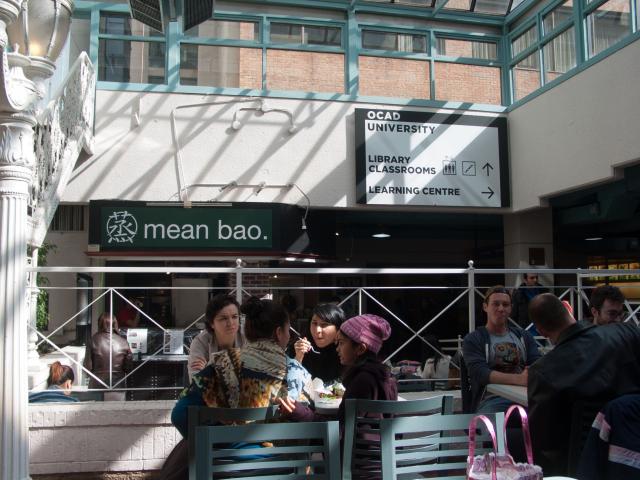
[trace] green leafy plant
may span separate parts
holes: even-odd
[[[41,289],[38,294],[36,309],[36,327],[38,331],[43,331],[48,328],[49,316],[49,293],[46,289]],[[56,245],[47,243],[43,243],[41,247],[38,250],[38,266],[47,266],[47,257],[49,253],[56,250]],[[38,275],[36,283],[38,287],[48,286],[49,282],[48,278]],[[31,255],[31,249],[29,249],[29,255]]]

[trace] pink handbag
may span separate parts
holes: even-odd
[[[475,416],[471,421],[469,427],[469,451],[467,473],[467,480],[542,480],[543,476],[541,468],[533,463],[532,447],[526,411],[519,405],[513,405],[506,411],[503,435],[505,439],[505,454],[497,454],[497,442],[495,429],[490,420],[484,415]],[[506,438],[506,430],[509,417],[515,409],[520,414],[527,458],[527,463],[516,463],[509,453]],[[475,456],[476,425],[478,420],[485,424],[493,442],[494,452]]]

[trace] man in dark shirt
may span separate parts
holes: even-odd
[[[578,401],[597,398],[606,401],[627,394],[640,392],[640,328],[633,324],[617,323],[599,327],[575,320],[556,296],[546,293],[531,300],[529,312],[530,318],[540,333],[549,338],[556,347],[530,367],[528,374],[528,400],[530,423],[535,460],[543,469],[545,475],[568,475],[568,448],[571,429],[572,412]]]

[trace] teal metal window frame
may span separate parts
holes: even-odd
[[[177,61],[170,63],[176,67],[173,69],[177,74],[177,78],[173,79],[175,83],[171,91],[179,94],[187,89],[209,89],[213,87],[184,85],[180,84],[180,52],[182,44],[192,45],[250,48],[261,50],[262,64],[262,72],[261,87],[264,88],[265,83],[264,58],[265,54],[264,49],[264,25],[262,16],[252,15],[227,14],[223,15],[216,15],[213,20],[245,22],[258,23],[258,37],[254,40],[224,39],[218,39],[207,37],[199,37],[187,35],[178,28],[175,29],[175,41],[171,42],[172,45],[177,45]],[[169,22],[178,24],[181,22]],[[228,87],[218,87],[223,89]]]
[[[137,85],[144,85],[154,90],[156,86],[161,89],[167,86],[169,81],[169,74],[168,55],[169,45],[167,35],[161,36],[126,35],[116,34],[100,33],[100,22],[101,12],[121,14],[128,14],[129,12],[127,5],[115,4],[102,4],[103,6],[99,9],[91,9],[89,18],[91,27],[90,44],[90,50],[89,55],[93,64],[96,66],[96,71],[99,71],[99,46],[100,40],[117,40],[134,42],[157,43],[161,43],[165,45],[165,62],[164,66],[165,76],[165,82],[162,84],[153,84],[141,83]],[[97,83],[106,83],[120,85],[120,89],[125,89],[121,87],[132,83],[113,82],[101,80]],[[81,11],[80,15],[84,14],[86,19],[86,13]]]
[[[91,30],[89,55],[97,67],[99,39],[165,42],[166,56],[165,67],[166,85],[98,81],[98,88],[104,90],[146,91],[176,93],[216,94],[377,103],[393,105],[410,105],[430,107],[462,108],[472,110],[502,112],[511,110],[527,102],[639,38],[637,0],[628,0],[630,7],[630,34],[591,58],[587,58],[586,17],[608,0],[596,0],[587,6],[586,0],[576,0],[572,17],[555,26],[551,32],[543,32],[543,17],[562,4],[565,0],[554,0],[546,3],[535,0],[525,0],[505,17],[443,10],[435,12],[428,9],[405,6],[367,3],[356,0],[349,2],[326,1],[266,0],[267,5],[283,5],[300,7],[302,13],[306,7],[344,14],[344,20],[238,11],[216,12],[215,19],[259,22],[259,38],[254,41],[185,36],[181,31],[181,22],[170,22],[164,37],[124,36],[99,33],[100,11],[128,13],[128,5],[80,0],[76,1],[76,17],[90,18]],[[439,61],[501,68],[502,105],[475,104],[464,102],[363,96],[359,94],[358,59],[359,55],[421,59],[429,62],[431,99],[435,97],[434,63]],[[262,89],[250,89],[179,85],[180,47],[182,43],[203,45],[240,47],[261,49],[262,61]],[[345,93],[325,93],[266,90],[266,53],[268,49],[276,49],[340,53],[344,55],[345,67]],[[269,34],[271,22],[341,27],[342,47],[269,42]],[[553,80],[545,82],[544,46],[573,26],[575,28],[576,66]],[[363,29],[427,36],[427,53],[387,51],[361,48],[361,37]],[[435,50],[436,38],[451,38],[474,41],[489,41],[497,43],[498,60],[440,56]],[[534,52],[538,52],[540,68],[540,87],[521,99],[513,102],[513,66]],[[501,30],[501,34],[489,34],[430,26],[426,28],[396,26],[385,23],[358,22],[360,13],[384,14],[389,18],[408,17],[443,22],[458,22],[462,28],[471,30],[476,26]],[[534,24],[538,32],[538,41],[516,56],[512,56],[511,41]],[[514,29],[510,26],[528,16],[532,16]]]
[[[359,23],[359,43],[360,47],[358,50],[360,55],[375,56],[386,56],[408,58],[427,59],[430,55],[430,34],[429,30],[425,29],[395,28],[364,23]],[[411,52],[396,50],[378,49],[366,48],[362,47],[362,37],[365,31],[404,35],[415,37],[424,37],[425,41],[425,52]]]
[[[589,4],[584,0],[575,0],[573,6],[573,16],[557,25],[549,32],[544,32],[543,23],[544,17],[563,4],[566,0],[555,0],[543,5],[537,12],[521,24],[509,31],[506,36],[507,58],[506,69],[508,73],[508,111],[512,110],[543,93],[619,50],[627,45],[640,38],[640,34],[638,30],[635,0],[627,0],[630,6],[630,31],[627,35],[606,49],[591,57],[588,57],[586,20],[589,15],[610,0],[595,0]],[[576,66],[552,80],[545,81],[545,69],[544,47],[574,26]],[[539,56],[540,87],[522,98],[514,101],[514,68],[521,60],[536,52]],[[539,39],[526,49],[513,56],[511,51],[512,41],[534,25]],[[505,22],[515,22],[529,11],[523,9],[518,16],[507,16]],[[527,7],[531,8],[534,4],[527,2]]]

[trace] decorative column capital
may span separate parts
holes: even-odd
[[[35,167],[35,153],[33,143],[33,128],[36,124],[36,120],[32,115],[16,113],[14,114],[7,114],[0,111],[0,166],[8,165],[13,166],[21,165],[30,168]]]

